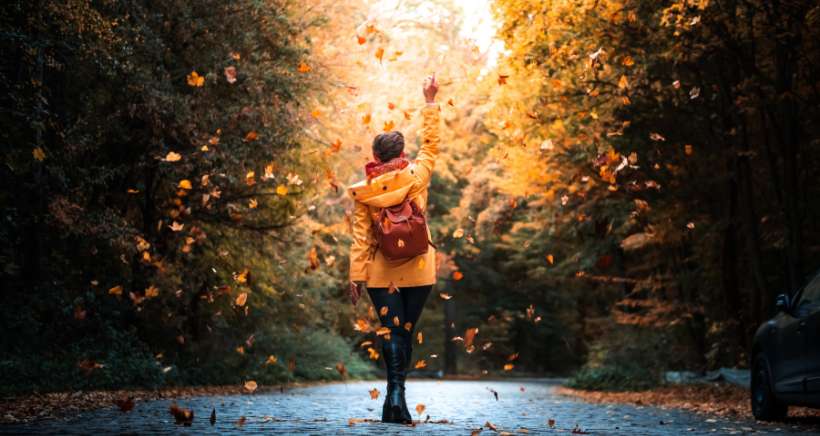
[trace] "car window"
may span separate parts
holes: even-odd
[[[801,295],[798,307],[801,309],[820,308],[820,275],[818,275],[805,287]]]

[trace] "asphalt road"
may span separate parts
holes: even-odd
[[[84,413],[76,417],[0,427],[1,434],[35,433],[40,434],[283,434],[427,434],[470,435],[472,431],[483,427],[482,436],[508,431],[513,434],[572,434],[573,430],[594,434],[656,435],[775,434],[795,434],[801,431],[800,425],[786,423],[762,424],[746,419],[731,419],[696,415],[685,411],[623,405],[597,405],[554,394],[554,388],[560,381],[540,379],[492,381],[408,380],[408,404],[419,424],[412,426],[379,423],[384,391],[384,381],[369,381],[327,384],[266,394],[199,397],[179,400],[179,405],[194,410],[192,426],[177,425],[169,412],[170,400],[138,402],[132,411],[124,413],[114,407]],[[380,391],[379,399],[372,400],[369,391],[375,387]],[[216,422],[212,425],[209,420],[212,409],[216,409]],[[416,413],[416,404],[423,404],[425,408],[421,414]],[[489,428],[488,421],[497,431]]]

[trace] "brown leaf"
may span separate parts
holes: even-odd
[[[180,408],[174,401],[169,408],[170,413],[171,413],[175,420],[176,424],[182,424],[185,426],[191,426],[194,416],[192,409]]]
[[[374,388],[369,391],[370,396],[372,400],[376,400],[379,396],[380,392],[377,388]]]

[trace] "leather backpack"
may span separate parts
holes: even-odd
[[[393,206],[384,208],[380,212],[378,218],[373,224],[374,237],[379,248],[386,259],[393,260],[408,259],[426,253],[428,249],[428,244],[432,245],[428,238],[428,231],[425,215],[413,201],[406,198],[403,202]]]

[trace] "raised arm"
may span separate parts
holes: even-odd
[[[435,102],[436,94],[438,90],[438,84],[434,74],[425,80],[423,91],[426,101],[426,105],[422,111],[423,117],[422,144],[415,161],[417,170],[416,175],[421,186],[426,186],[429,184],[434,168],[436,158],[438,153],[439,137],[440,113],[438,106]]]

